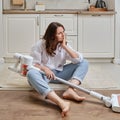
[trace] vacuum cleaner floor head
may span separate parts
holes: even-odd
[[[111,96],[112,106],[112,110],[115,112],[120,112],[120,94],[112,94]]]

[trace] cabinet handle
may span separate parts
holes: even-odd
[[[39,27],[39,16],[37,16],[37,24]]]
[[[91,16],[102,16],[99,14],[94,14]]]
[[[63,15],[64,14],[60,14],[56,15],[53,16],[57,17],[62,17]]]

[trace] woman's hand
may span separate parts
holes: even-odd
[[[55,75],[48,67],[39,65],[40,64],[35,64],[35,68],[36,67],[43,71],[47,77],[47,78],[51,80],[55,80]]]
[[[64,38],[61,44],[62,47],[64,48],[65,47],[67,43],[66,40],[66,36],[64,34]]]
[[[46,75],[48,79],[53,80],[55,80],[55,74],[53,73],[54,72],[49,69],[50,68],[45,68],[44,70],[45,74]]]
[[[78,54],[71,49],[67,46],[66,35],[64,35],[63,41],[61,43],[62,48],[65,50],[66,50],[67,53],[73,58],[78,58],[79,57]]]

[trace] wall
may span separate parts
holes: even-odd
[[[47,10],[48,9],[87,9],[89,5],[88,2],[88,0],[74,0],[76,1],[70,0],[26,0],[27,4],[27,9],[35,9],[35,5],[36,1],[38,1],[44,4],[45,4]],[[3,3],[4,1],[3,5],[4,9],[22,9],[25,7],[21,7],[11,6],[10,1],[11,0],[4,0]],[[104,0],[106,3],[108,7],[108,9],[112,9],[114,8],[113,6],[114,0]],[[96,0],[91,0],[91,4],[95,4],[96,2]]]

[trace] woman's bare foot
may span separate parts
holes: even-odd
[[[74,100],[80,102],[86,99],[84,98],[86,97],[82,97],[77,94],[72,88],[69,88],[68,90],[63,93],[63,98],[66,99]]]
[[[68,116],[66,115],[68,114],[70,107],[70,102],[65,101],[58,96],[55,92],[56,91],[52,91],[48,93],[47,98],[58,105],[61,109],[63,111],[61,113],[62,117]]]
[[[61,114],[63,118],[64,117],[67,116],[68,113],[70,109],[70,102],[65,102],[67,101],[63,102],[60,106],[60,107],[62,110]]]

